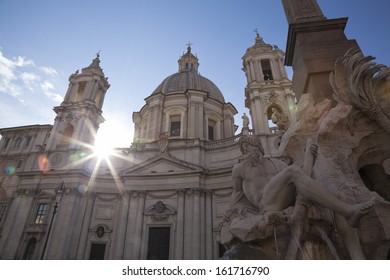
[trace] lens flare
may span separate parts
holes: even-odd
[[[7,166],[4,170],[4,174],[9,175],[10,175],[14,174],[16,169],[15,168],[14,166]]]
[[[38,166],[40,171],[43,172],[47,172],[49,169],[49,160],[46,155],[40,155],[38,159]]]

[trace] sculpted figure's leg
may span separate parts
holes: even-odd
[[[313,138],[309,138],[306,143],[305,151],[304,156],[304,163],[302,169],[307,175],[311,177],[312,169],[315,162],[315,158],[317,157],[317,145],[315,145],[314,140]]]
[[[357,233],[356,229],[352,228],[347,222],[345,218],[340,215],[336,213],[335,214],[335,223],[337,231],[343,239],[345,245],[350,255],[350,258],[354,260],[362,260],[366,259],[363,253],[360,243],[359,237]]]
[[[294,212],[292,218],[294,222],[292,226],[292,237],[294,242],[290,242],[287,254],[286,255],[286,259],[296,259],[298,251],[302,244],[302,235],[305,231],[305,229],[308,225],[307,214],[307,200],[303,199],[300,195],[298,195],[294,206]],[[313,167],[317,153],[317,147],[314,143],[314,138],[309,138],[306,144],[304,156],[304,163],[302,169],[304,173],[311,177]]]
[[[260,203],[265,210],[281,210],[289,206],[291,202],[291,198],[294,194],[294,185],[297,192],[305,198],[317,203],[334,211],[345,217],[349,225],[356,228],[361,217],[369,212],[375,204],[372,200],[352,205],[345,203],[329,192],[310,177],[305,174],[300,167],[292,165],[282,171],[273,177],[265,187],[263,197]]]

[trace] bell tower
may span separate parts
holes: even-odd
[[[58,106],[53,109],[57,115],[46,150],[63,149],[76,149],[86,145],[93,145],[99,125],[104,121],[102,114],[102,108],[106,92],[110,86],[108,80],[105,76],[100,65],[99,53],[89,66],[82,69],[80,74],[78,70],[69,77],[69,86],[63,102]]]
[[[264,135],[286,130],[290,123],[295,121],[295,95],[292,89],[292,83],[288,78],[286,70],[284,66],[284,52],[275,45],[266,44],[255,29],[256,33],[255,44],[247,50],[243,57],[243,71],[245,72],[247,80],[247,85],[245,89],[245,105],[250,111],[252,127],[255,135]]]

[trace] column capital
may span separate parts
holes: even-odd
[[[186,192],[186,190],[184,189],[178,189],[177,192],[177,196],[180,197],[184,197]]]

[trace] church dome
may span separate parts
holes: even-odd
[[[152,95],[159,93],[166,95],[177,93],[183,93],[187,90],[198,90],[203,91],[208,93],[210,97],[224,103],[225,101],[223,96],[221,92],[215,84],[211,81],[195,72],[190,70],[191,71],[183,71],[169,76],[153,91]]]
[[[187,53],[182,56],[181,57],[178,62],[179,64],[179,72],[171,75],[164,79],[160,85],[153,91],[152,95],[160,93],[164,95],[167,95],[179,93],[184,93],[188,90],[197,90],[202,91],[208,93],[210,98],[217,100],[223,103],[225,102],[224,98],[221,92],[217,86],[213,82],[206,78],[202,76],[198,73],[198,58],[191,53],[191,49],[189,46],[187,49]]]

